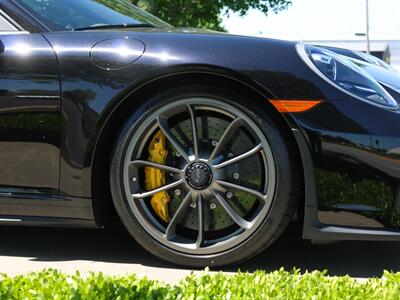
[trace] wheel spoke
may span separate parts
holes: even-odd
[[[248,193],[255,196],[259,199],[263,201],[266,201],[267,196],[253,189],[248,188],[243,186],[227,182],[219,180],[217,180],[216,183],[226,188],[227,188],[231,189]]]
[[[199,157],[198,135],[197,124],[195,114],[193,108],[189,105],[187,105],[188,110],[189,110],[191,121],[192,130],[193,148],[194,148],[193,150],[195,158],[196,159],[200,158]]]
[[[173,167],[168,166],[152,162],[139,160],[134,160],[136,161],[132,161],[129,163],[131,166],[140,167],[149,167],[158,169],[173,173],[182,174],[183,172],[184,171]]]
[[[192,199],[192,191],[189,191],[178,208],[170,222],[166,230],[165,234],[167,239],[169,240],[174,236],[176,229],[177,223],[181,220],[185,213]]]
[[[166,191],[179,185],[183,183],[184,181],[183,177],[182,179],[181,179],[177,181],[163,186],[153,190],[142,193],[134,194],[130,195],[135,199],[142,199],[151,196],[160,192]]]
[[[169,141],[182,156],[187,162],[190,162],[189,156],[186,150],[182,147],[180,143],[174,136],[170,130],[170,129],[167,123],[167,120],[159,116],[158,117],[157,119],[158,125],[163,133]]]
[[[250,228],[252,224],[241,217],[225,199],[217,192],[213,190],[212,193],[213,191],[214,196],[219,203],[225,210],[234,222],[239,226],[244,229],[248,229]]]
[[[247,152],[233,158],[227,161],[226,161],[214,166],[215,169],[219,169],[224,167],[238,162],[252,156],[257,153],[262,149],[262,144],[260,144],[255,147]]]
[[[217,145],[214,149],[209,158],[210,161],[214,160],[220,153],[226,145],[230,139],[236,131],[239,128],[244,124],[244,120],[240,118],[236,118],[236,119],[232,121],[223,134]]]
[[[202,197],[200,193],[199,193],[197,197],[198,216],[198,235],[197,240],[195,245],[197,250],[199,248],[200,248],[203,242],[204,238],[204,233],[203,214],[203,208]]]

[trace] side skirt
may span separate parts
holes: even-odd
[[[394,230],[387,230],[345,226],[329,225],[320,223],[317,214],[318,206],[315,183],[314,168],[308,145],[304,136],[297,128],[292,130],[300,150],[303,166],[305,183],[305,208],[303,228],[303,238],[311,240],[348,240],[371,241],[400,241],[400,231]]]
[[[29,217],[23,216],[25,217],[9,216],[0,216],[0,225],[15,226],[21,226],[44,227],[51,227],[74,228],[99,228],[94,221],[81,219],[65,218],[40,217]]]
[[[0,225],[16,225],[37,226],[60,227],[97,227],[94,216],[92,206],[92,200],[87,198],[80,198],[52,195],[37,193],[20,193],[6,192],[3,188],[0,194]]]

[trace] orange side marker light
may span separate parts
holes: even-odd
[[[321,100],[269,100],[270,102],[279,112],[284,113],[295,113],[304,112],[309,110],[322,102]]]

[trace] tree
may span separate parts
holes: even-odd
[[[287,8],[291,4],[291,0],[131,0],[132,3],[140,7],[166,21],[172,25],[180,27],[195,27],[206,28],[216,30],[224,30],[221,24],[222,20],[221,16],[230,12],[239,13],[242,17],[251,9],[258,9],[267,15],[272,11],[276,13]]]

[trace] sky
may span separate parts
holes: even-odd
[[[366,10],[365,0],[292,0],[292,4],[288,9],[277,14],[271,13],[267,16],[260,12],[253,10],[249,12],[247,16],[243,18],[232,13],[229,17],[224,16],[223,21],[224,26],[230,33],[247,35],[264,36],[273,38],[292,39],[300,40],[305,39],[320,39],[326,36],[354,37],[356,33],[366,33]],[[370,4],[370,32],[372,37],[385,35],[396,36],[400,39],[400,0],[369,0]]]

